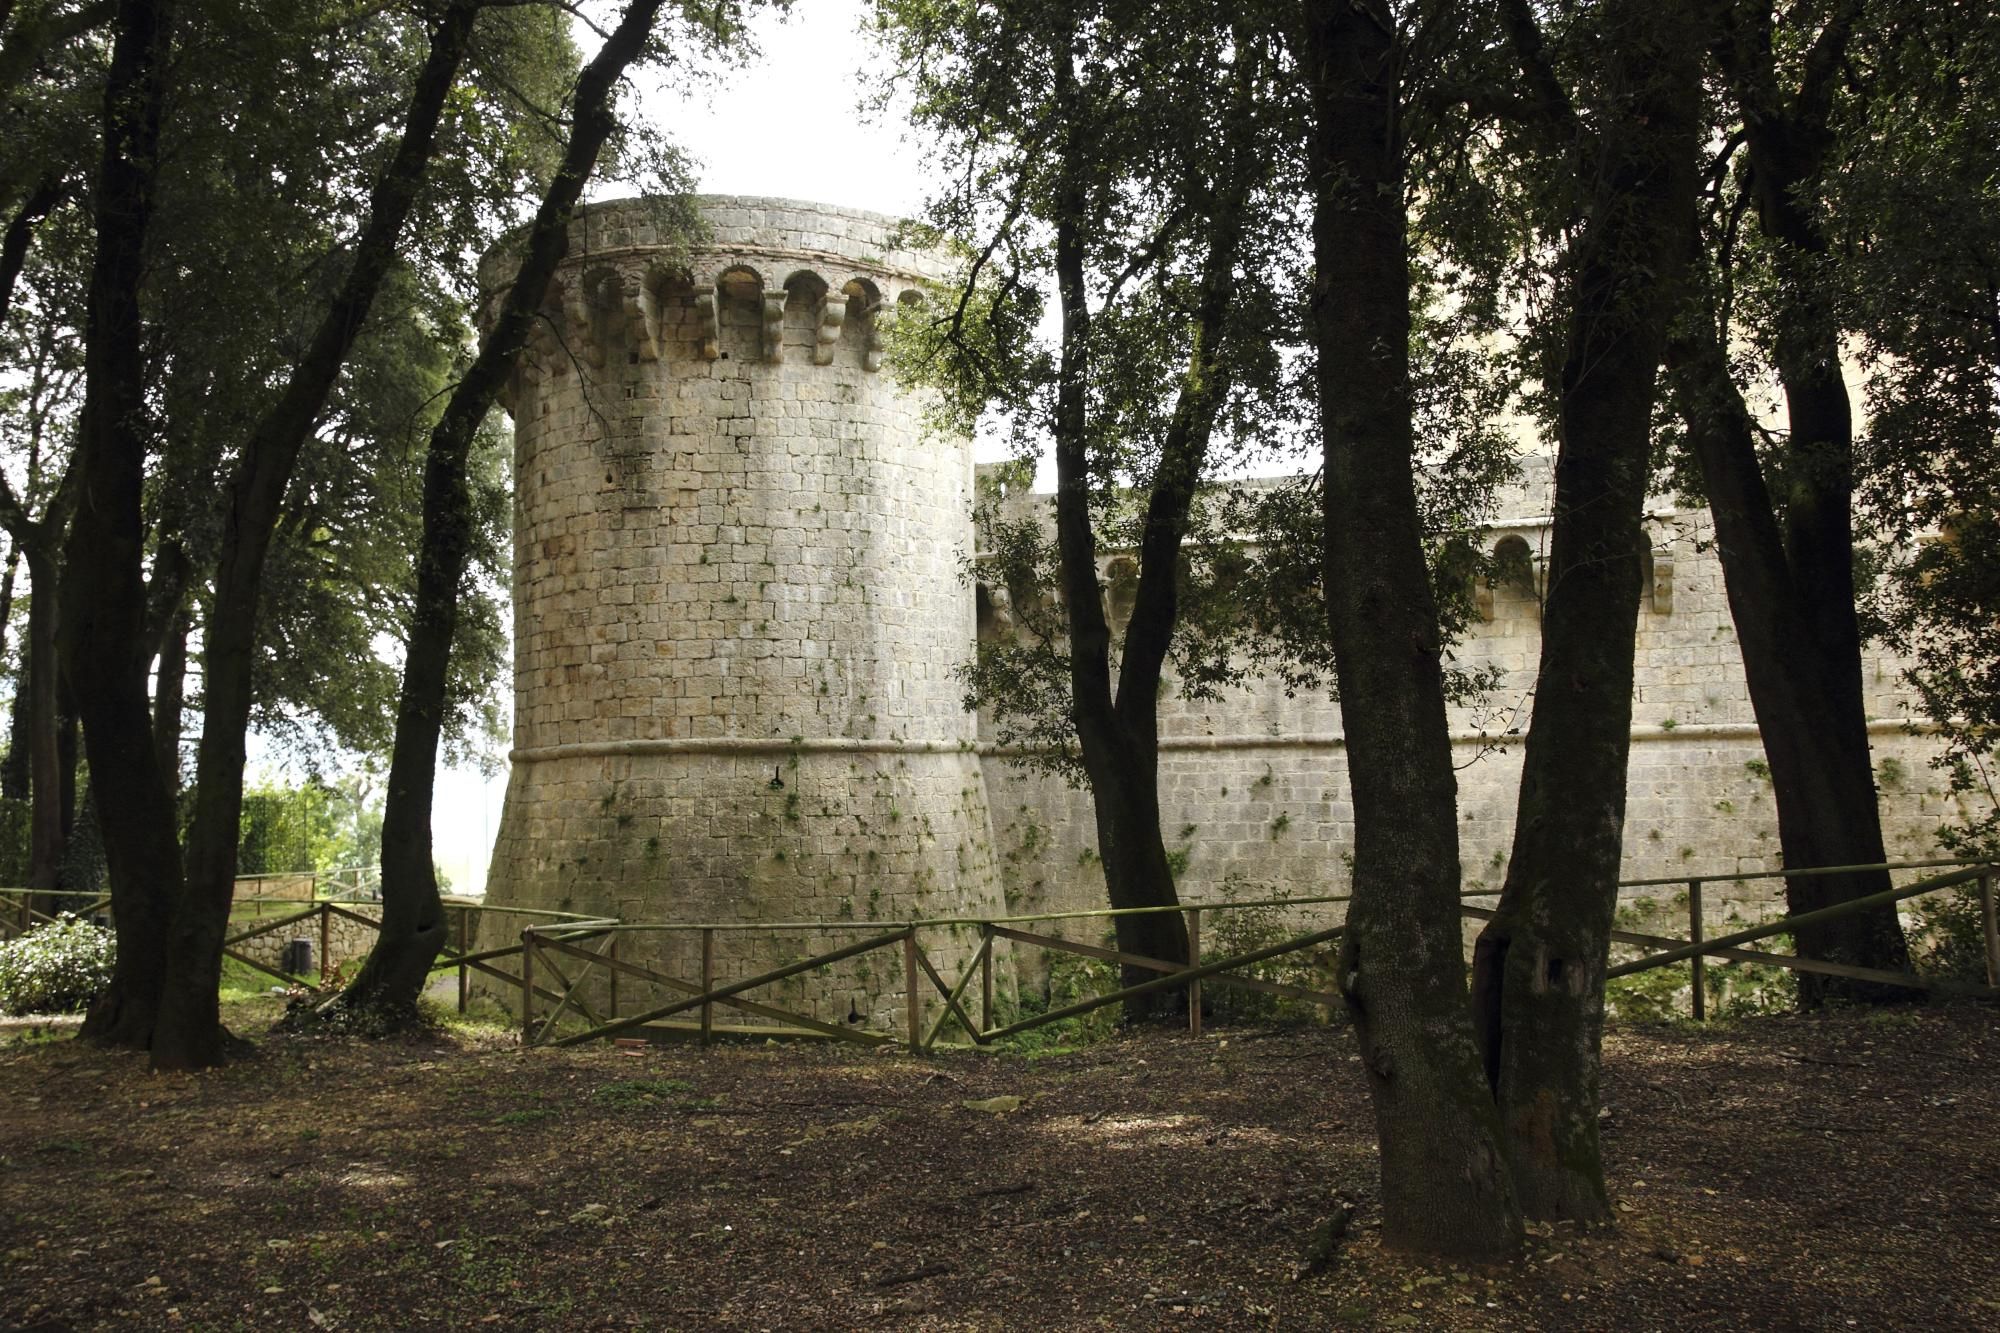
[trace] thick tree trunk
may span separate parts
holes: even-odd
[[[1689,442],[1700,469],[1716,531],[1716,544],[1777,805],[1782,853],[1786,866],[1865,865],[1884,861],[1873,774],[1867,763],[1865,728],[1857,763],[1851,729],[1835,725],[1840,689],[1825,678],[1838,663],[1805,647],[1815,642],[1758,458],[1755,428],[1709,323],[1675,342],[1674,365],[1680,379]],[[1908,954],[1893,908],[1801,929],[1794,939],[1802,955],[1860,966],[1906,967]],[[1886,871],[1788,880],[1788,905],[1794,913],[1829,906],[1889,885]],[[1878,1002],[1909,998],[1909,991],[1801,975],[1801,995],[1809,1007],[1834,996]]]
[[[1462,952],[1455,790],[1444,699],[1441,636],[1426,566],[1415,489],[1409,370],[1409,277],[1393,19],[1379,0],[1314,9],[1303,54],[1314,116],[1308,161],[1315,198],[1312,322],[1325,453],[1325,589],[1355,813],[1354,884],[1339,969],[1372,1095],[1380,1149],[1384,1244],[1393,1248],[1478,1261],[1509,1259],[1520,1250],[1522,1223],[1502,1154],[1499,1116],[1486,1088],[1469,1018]]]
[[[387,792],[382,839],[383,918],[377,943],[356,979],[329,1009],[369,1015],[373,1030],[392,1028],[415,1017],[418,996],[445,938],[445,920],[434,872],[431,829],[437,753],[445,715],[447,674],[473,532],[467,473],[469,453],[479,428],[516,364],[556,268],[568,251],[568,222],[614,125],[613,102],[616,83],[643,48],[664,0],[635,0],[578,81],[571,139],[526,240],[526,252],[494,325],[435,428],[427,454],[423,498],[423,536]]]
[[[262,570],[276,520],[297,456],[310,434],[395,256],[396,242],[428,165],[441,115],[470,42],[481,0],[451,0],[430,34],[430,51],[416,84],[396,154],[374,183],[368,216],[340,291],[320,321],[311,346],[277,401],[252,432],[231,488],[230,522],[225,526],[208,621],[204,627],[203,728],[198,749],[194,809],[186,853],[187,887],[177,907],[168,941],[169,965],[152,1055],[155,1068],[204,1068],[220,1063],[224,1054],[218,999],[221,962],[236,868],[247,726],[252,704]]]
[[[1702,429],[1714,433],[1702,457],[1705,483],[1729,490],[1738,506],[1759,503],[1773,512],[1731,557],[1725,546],[1724,573],[1778,807],[1782,851],[1788,868],[1880,863],[1885,857],[1867,735],[1853,561],[1853,427],[1850,401],[1840,366],[1838,320],[1823,271],[1833,258],[1813,213],[1832,149],[1832,95],[1848,39],[1862,7],[1854,0],[1835,6],[1801,59],[1801,84],[1787,95],[1779,90],[1770,0],[1728,4],[1729,21],[1714,45],[1717,60],[1742,114],[1759,227],[1774,246],[1785,279],[1777,305],[1774,357],[1786,398],[1789,431],[1782,449],[1782,493],[1777,496],[1742,471],[1758,464],[1732,441],[1737,414],[1708,390]],[[1908,946],[1893,907],[1881,907],[1802,930],[1795,941],[1803,956],[1886,970],[1908,970]],[[1787,880],[1788,907],[1795,915],[1889,888],[1889,875],[1882,871]],[[1913,991],[1802,973],[1799,996],[1807,1008],[1835,999],[1869,1002],[1907,1000]],[[1769,626],[1785,624],[1792,634],[1770,645]],[[1739,475],[1709,481],[1709,462]],[[1779,561],[1745,582],[1748,564]]]
[[[1651,420],[1667,329],[1682,297],[1695,208],[1700,62],[1680,16],[1642,0],[1625,0],[1602,9],[1600,104],[1555,107],[1564,130],[1579,135],[1585,118],[1595,131],[1573,154],[1587,184],[1578,201],[1588,219],[1570,257],[1567,345],[1558,389],[1559,439],[1551,548],[1533,719],[1526,740],[1511,857],[1496,917],[1481,933],[1475,951],[1474,1012],[1488,1074],[1506,1127],[1509,1162],[1524,1213],[1536,1219],[1598,1221],[1609,1213],[1598,1131],[1598,1079],[1606,967],[1622,853],[1636,626],[1643,581],[1643,510],[1650,472]]]
[[[94,197],[97,226],[86,334],[86,391],[73,465],[82,492],[65,551],[58,634],[63,665],[82,714],[91,769],[105,807],[104,844],[116,918],[117,954],[111,981],[85,1018],[84,1036],[123,1045],[146,1047],[155,1028],[163,975],[162,938],[171,904],[180,892],[181,872],[172,805],[160,779],[148,716],[145,681],[142,494],[145,458],[144,366],[139,299],[145,236],[152,212],[163,75],[172,11],[166,0],[124,0],[118,5],[104,107],[103,156]]]

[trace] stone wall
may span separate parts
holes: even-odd
[[[1781,865],[1774,806],[1705,511],[1684,512],[1662,498],[1648,510],[1654,569],[1639,621],[1623,876],[1633,880],[1764,871]],[[1275,675],[1254,670],[1219,702],[1162,698],[1161,821],[1169,848],[1186,858],[1180,889],[1193,902],[1287,890],[1293,897],[1345,893],[1353,819],[1337,704],[1327,697],[1288,697]],[[1479,590],[1483,618],[1456,649],[1461,665],[1501,667],[1503,680],[1481,706],[1453,710],[1466,887],[1498,887],[1505,873],[1521,758],[1520,741],[1531,721],[1539,647],[1538,571],[1547,540],[1550,491],[1548,460],[1530,457],[1522,481],[1501,498],[1500,518],[1480,538],[1489,546],[1512,539],[1526,544],[1527,577]],[[984,761],[1008,903],[1019,912],[1081,910],[1103,906],[1089,796],[989,748]],[[1929,762],[1938,747],[1922,730],[1895,658],[1871,649],[1864,664],[1886,839],[1891,860],[1936,856],[1935,830],[1959,813]],[[1779,880],[1708,889],[1705,906],[1718,923],[1730,915],[1777,914]],[[1015,497],[1016,514],[1047,504],[1047,496]]]
[[[973,654],[976,605],[998,615],[961,574],[973,542],[970,444],[927,432],[921,406],[882,371],[885,320],[943,273],[936,257],[904,248],[888,218],[773,199],[708,199],[712,239],[691,249],[668,246],[643,205],[596,204],[581,215],[534,342],[504,400],[515,421],[515,752],[487,893],[492,904],[619,916],[629,921],[756,926],[718,934],[714,972],[726,982],[855,941],[885,921],[1100,908],[1104,895],[1087,796],[1014,761],[963,707],[955,669]],[[1772,801],[1706,517],[1659,498],[1649,510],[1650,580],[1640,618],[1624,874],[1633,879],[1774,869],[1779,859]],[[1276,676],[1255,667],[1218,702],[1163,698],[1162,820],[1187,899],[1344,893],[1353,828],[1338,709],[1327,697],[1288,696]],[[1456,650],[1463,665],[1497,667],[1501,683],[1480,705],[1454,711],[1467,887],[1497,887],[1504,873],[1523,735],[1532,714],[1551,485],[1548,459],[1532,456],[1479,539],[1511,572],[1473,589],[1481,618]],[[1938,822],[1951,816],[1892,659],[1868,658],[1869,707],[1891,857],[1928,856]],[[901,968],[878,956],[794,982],[783,998],[820,1018],[892,1029],[901,1020]],[[628,936],[624,957],[683,979],[700,975],[697,932]],[[1706,895],[1716,918],[1769,911],[1778,889],[1773,881]],[[969,935],[933,939],[947,974],[970,957]],[[520,920],[493,914],[479,945],[512,943]],[[1046,513],[1047,497],[1015,494],[1016,514]],[[626,1010],[670,996],[625,986]],[[830,923],[814,933],[780,929],[798,920]]]
[[[857,922],[997,910],[999,891],[975,730],[951,671],[972,649],[974,608],[956,573],[971,544],[971,445],[927,432],[919,404],[881,372],[884,321],[941,271],[935,258],[900,248],[888,218],[782,201],[714,198],[704,205],[714,236],[691,254],[666,248],[641,204],[593,205],[572,230],[572,252],[548,298],[548,330],[507,395],[515,423],[515,752],[487,894],[496,903],[682,923],[853,919]],[[820,1018],[892,1020],[902,992],[865,965],[847,965],[800,987],[799,1000]],[[716,975],[735,979],[830,944],[733,933],[720,937]],[[693,934],[634,937],[653,967],[684,978],[700,974]]]

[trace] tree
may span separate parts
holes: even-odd
[[[1871,96],[1851,102],[1835,122],[1843,143],[1839,169],[1828,178],[1829,213],[1865,240],[1840,246],[1840,314],[1864,358],[1867,429],[1857,443],[1858,514],[1885,567],[1867,603],[1875,629],[1913,663],[1907,677],[1946,744],[1939,761],[1953,790],[1984,804],[1984,815],[1940,832],[1947,848],[1963,856],[2000,853],[2000,799],[1994,781],[1994,737],[2000,733],[2000,660],[1991,650],[1992,627],[2000,621],[2000,303],[2000,180],[1992,166],[2000,157],[2000,16],[1990,7],[1911,4],[1882,16],[1887,35],[1863,46]]]
[[[1307,163],[1314,210],[1310,327],[1324,444],[1324,589],[1355,812],[1353,884],[1338,973],[1366,1070],[1380,1144],[1384,1243],[1393,1247],[1478,1260],[1504,1259],[1519,1251],[1523,1226],[1501,1148],[1499,1116],[1484,1083],[1473,1035],[1461,952],[1455,789],[1446,716],[1441,632],[1427,567],[1416,490],[1409,358],[1411,289],[1399,67],[1408,52],[1388,4],[1372,2],[1307,8],[1299,59],[1312,100]]]
[[[190,601],[204,606],[204,768],[198,771],[189,854],[204,893],[189,900],[170,884],[120,881],[139,858],[108,857],[128,956],[160,949],[162,913],[174,913],[176,965],[129,973],[147,988],[128,995],[121,974],[104,1009],[119,1021],[91,1031],[153,1048],[157,1063],[202,1064],[220,1055],[214,984],[236,850],[243,728],[258,692],[262,559],[283,536],[319,537],[310,496],[286,509],[297,460],[322,439],[319,428],[375,295],[400,269],[402,221],[414,215],[447,258],[415,267],[433,283],[459,266],[472,223],[494,215],[478,202],[509,190],[537,156],[507,143],[528,114],[508,101],[538,92],[537,82],[497,68],[504,94],[454,96],[460,70],[497,26],[503,51],[562,33],[559,20],[543,19],[540,37],[513,6],[494,10],[493,23],[477,23],[484,5],[465,0],[440,11],[421,73],[410,74],[397,41],[351,46],[343,22],[382,23],[396,39],[400,19],[341,14],[330,29],[319,11],[272,6],[246,25],[183,24],[177,105],[240,95],[260,78],[291,79],[324,65],[340,128],[356,137],[314,139],[274,111],[283,98],[253,99],[223,118],[237,133],[204,139],[176,120],[172,170],[156,180],[148,230],[158,297],[147,345],[158,353],[141,374],[158,376],[145,401],[158,407],[160,469],[141,497],[154,505],[151,582],[134,572],[140,619],[116,633],[121,652],[83,672],[100,691],[143,698],[147,665],[157,649],[166,668],[185,647]],[[136,806],[104,794],[109,826],[147,826],[154,851],[176,841],[172,797],[179,670],[164,669],[158,715],[145,728],[157,751],[153,772],[124,774],[127,784],[167,783]],[[241,306],[276,318],[201,321],[222,305],[223,287],[261,266],[278,272],[277,286],[305,287],[303,303]],[[148,540],[143,517],[136,538],[123,533],[115,552],[92,551],[100,575],[108,559],[140,561]],[[192,479],[219,469],[233,474],[223,511]],[[211,300],[174,300],[173,286],[213,278]],[[140,723],[131,711],[101,712],[99,734]],[[445,189],[420,189],[434,159],[452,163]],[[131,753],[138,736],[102,734],[91,741]],[[342,99],[342,79],[364,73],[362,97]],[[219,237],[249,242],[236,256],[207,248]],[[323,311],[316,323],[297,319],[300,306]],[[153,1014],[162,1002],[167,1016],[164,1041]],[[498,138],[498,171],[485,149]],[[441,132],[450,155],[432,152]],[[218,194],[241,204],[215,209]],[[384,133],[400,117],[404,133]]]
[[[105,854],[117,911],[118,950],[111,981],[86,1017],[85,1034],[143,1047],[151,1035],[154,1002],[164,978],[165,957],[157,947],[182,880],[173,813],[152,742],[144,673],[148,658],[142,634],[146,594],[140,574],[145,404],[140,296],[147,228],[155,205],[162,98],[172,12],[169,2],[119,0],[102,113],[102,158],[95,181],[96,236],[89,286],[84,405],[73,465],[81,491],[66,550],[59,623],[60,653],[84,718],[86,746],[99,791],[116,816],[105,821]]]
[[[1855,564],[1853,412],[1843,375],[1834,279],[1839,269],[1825,197],[1838,143],[1834,119],[1855,33],[1867,7],[1859,0],[1792,9],[1782,26],[1766,0],[1742,0],[1712,7],[1711,51],[1740,123],[1728,137],[1725,163],[1743,155],[1739,200],[1756,213],[1767,285],[1753,310],[1718,295],[1676,341],[1675,357],[1687,443],[1707,494],[1752,702],[1771,771],[1784,863],[1793,868],[1879,864],[1884,853],[1866,726]],[[1896,972],[1908,968],[1907,947],[1893,907],[1882,907],[1802,928],[1795,937],[1802,957]],[[1764,451],[1728,349],[1744,336],[1770,362],[1784,391],[1787,431]],[[1798,914],[1888,889],[1887,871],[1788,879],[1788,906]],[[1862,1000],[1907,998],[1909,991],[1805,972],[1800,978],[1800,1001],[1809,1007],[1835,997]],[[1709,262],[1719,282],[1734,282],[1738,208],[1709,230]]]
[[[478,531],[467,467],[474,440],[521,356],[559,262],[567,256],[570,217],[616,127],[615,92],[627,66],[642,56],[666,0],[633,0],[576,83],[568,147],[521,245],[523,255],[494,320],[431,436],[424,475],[423,534],[388,783],[388,803],[382,831],[383,915],[377,942],[353,983],[321,1011],[359,1017],[370,1028],[398,1027],[414,1018],[416,999],[445,938],[445,920],[432,858],[431,829],[436,760],[448,708],[449,669],[468,563]],[[720,43],[720,23],[710,33]]]
[[[1027,451],[1052,442],[1057,477],[1053,551],[1061,608],[1028,643],[987,645],[970,680],[976,701],[1050,721],[1056,763],[1080,771],[1093,797],[1099,857],[1113,908],[1169,907],[1178,900],[1158,816],[1158,703],[1180,619],[1199,489],[1235,399],[1275,372],[1269,349],[1267,194],[1282,154],[1265,105],[1277,95],[1270,38],[1241,7],[1099,4],[974,6],[917,0],[880,7],[903,75],[916,94],[918,121],[941,131],[951,187],[930,206],[932,222],[978,258],[919,349],[955,403],[1002,405]],[[1189,959],[1185,924],[1176,912],[1116,918],[1121,951],[1171,963]],[[1122,641],[1107,611],[1099,559],[1123,530],[1135,551]],[[1008,532],[1018,582],[1048,549],[1038,522]],[[1053,349],[1035,342],[1032,326],[1045,286],[1054,287],[1059,328]],[[1174,998],[1159,992],[1127,1006],[1135,1018]],[[1032,621],[1039,590],[1024,587],[1018,601]],[[1127,983],[1150,978],[1151,970],[1128,963]]]
[[[1677,6],[1616,0],[1571,11],[1552,45],[1527,0],[1510,0],[1502,12],[1522,72],[1518,134],[1548,220],[1535,244],[1562,248],[1550,328],[1529,333],[1550,346],[1556,482],[1535,705],[1526,740],[1512,850],[1497,913],[1478,937],[1473,984],[1475,1015],[1488,1076],[1504,1122],[1509,1166],[1524,1213],[1541,1219],[1602,1220],[1609,1211],[1598,1137],[1598,1072],[1605,977],[1621,859],[1637,620],[1643,580],[1643,510],[1651,472],[1652,422],[1667,329],[1679,312],[1694,224],[1701,97],[1695,30]]]

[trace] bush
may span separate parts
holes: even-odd
[[[1263,902],[1277,905],[1239,907],[1203,913],[1201,961],[1212,962],[1283,943],[1311,929],[1294,919],[1294,910],[1286,906],[1293,895],[1285,887],[1250,883],[1231,873],[1222,884],[1222,902]],[[1337,1017],[1320,1003],[1231,985],[1214,979],[1202,988],[1205,1017],[1218,1025],[1323,1025]],[[1329,993],[1335,992],[1335,947],[1324,945],[1317,948],[1283,955],[1239,969],[1237,975]]]
[[[1976,885],[1963,885],[1946,894],[1919,900],[1914,909],[1916,925],[1912,941],[1919,971],[1931,977],[1975,985],[1986,984],[1983,912]]]
[[[57,920],[18,939],[0,945],[0,1012],[19,1014],[82,1011],[110,980],[114,947],[111,933],[64,913]]]

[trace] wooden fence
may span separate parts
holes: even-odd
[[[1190,965],[1144,957],[1030,928],[1062,921],[1104,922],[1122,916],[1179,910],[1186,918],[1191,956],[1199,960],[1203,920],[1231,911],[1312,908],[1347,903],[1343,895],[993,918],[939,918],[896,924],[841,922],[650,924],[453,899],[445,905],[453,927],[433,970],[457,970],[458,1009],[465,1012],[473,972],[517,991],[523,1044],[569,1045],[642,1031],[658,1035],[671,1018],[695,1014],[687,1034],[708,1042],[718,1034],[717,1007],[767,1021],[755,1035],[808,1036],[873,1045],[901,1041],[914,1051],[929,1051],[951,1027],[979,1045],[1165,990],[1185,990],[1189,1030],[1201,1031],[1205,983],[1338,1007],[1342,998],[1333,992],[1242,974],[1245,968],[1333,943],[1345,927],[1317,929],[1269,946]],[[1693,1016],[1706,1019],[1705,975],[1709,961],[1746,962],[1957,995],[2000,1000],[2000,926],[1995,889],[2000,863],[1920,862],[1631,881],[1620,888],[1685,887],[1688,902],[1687,940],[1614,929],[1612,941],[1656,951],[1609,967],[1608,979],[1686,962],[1690,969]],[[1808,959],[1742,947],[1815,923],[1965,885],[1977,886],[1988,983],[1979,985]],[[1955,868],[1918,882],[1710,939],[1704,938],[1703,887],[1717,883],[1884,870],[1940,869]],[[749,997],[750,992],[878,951],[892,952],[903,980],[902,1032],[890,1033],[835,1023]],[[992,954],[999,940],[1158,973],[1157,977],[997,1025]],[[339,902],[325,899],[229,935],[224,955],[287,985],[314,988],[332,980],[326,962],[329,931],[337,916],[377,928],[378,922]],[[864,936],[851,943],[736,981],[719,983],[715,966],[717,937],[742,931]],[[318,925],[322,966],[318,979],[288,973],[243,954],[238,947],[253,938],[309,922]],[[680,978],[620,956],[621,940],[637,935],[692,934],[698,937],[699,975]],[[947,979],[921,943],[924,931],[976,928],[979,945],[955,981]],[[15,934],[52,919],[25,890],[0,890],[0,931]],[[476,912],[525,918],[517,944],[474,950],[471,923]],[[621,1011],[620,980],[674,992],[679,998],[629,1014]],[[1460,911],[1473,921],[1491,920],[1494,912],[1470,900],[1498,894],[1493,890],[1466,894]],[[97,898],[69,910],[80,916],[108,909],[109,899]],[[604,1007],[592,1004],[586,984],[601,973]],[[558,1024],[572,1015],[584,1025],[559,1032]],[[978,982],[977,1020],[966,994]],[[518,973],[499,965],[518,957]]]
[[[224,940],[223,956],[287,986],[316,991],[336,981],[329,948],[335,920],[347,920],[378,931],[380,921],[354,909],[374,900],[365,898],[307,900],[282,893],[276,896],[255,895],[237,899],[233,907],[298,904],[297,909],[246,925],[236,921]],[[522,955],[525,945],[519,942],[484,950],[472,950],[473,922],[483,914],[521,918],[542,922],[586,921],[582,914],[489,905],[478,900],[448,899],[443,903],[448,922],[447,941],[431,971],[457,970],[457,1011],[466,1012],[472,973],[480,973],[519,990],[523,977],[496,964]],[[107,896],[35,893],[24,889],[0,889],[0,939],[15,937],[41,925],[54,923],[61,915],[110,920],[111,899]],[[289,928],[316,933],[318,966],[311,976],[285,971],[241,951],[240,945]],[[538,986],[540,996],[554,1001],[561,997]]]
[[[943,918],[892,925],[829,922],[697,924],[627,923],[608,918],[531,926],[523,930],[521,1023],[524,1044],[569,1045],[644,1030],[690,1012],[699,1016],[692,1035],[712,1040],[717,1006],[777,1022],[780,1029],[751,1029],[758,1034],[808,1035],[875,1045],[901,1039],[912,1051],[929,1051],[952,1026],[978,1045],[1163,990],[1186,989],[1189,1030],[1201,1031],[1203,984],[1235,987],[1337,1007],[1342,999],[1332,992],[1240,974],[1258,963],[1327,945],[1341,937],[1343,926],[1315,930],[1273,945],[1191,965],[1162,961],[1024,928],[1056,921],[1103,921],[1127,915],[1180,910],[1187,920],[1191,956],[1199,959],[1202,920],[1220,912],[1345,904],[1351,895],[1328,896],[991,919]],[[2000,1000],[2000,927],[1996,927],[1995,881],[2000,865],[1949,860],[1633,881],[1619,887],[1686,886],[1690,937],[1684,940],[1616,929],[1612,940],[1657,951],[1609,968],[1608,978],[1684,963],[1690,966],[1694,1018],[1706,1019],[1705,972],[1709,960],[1756,963],[1950,994]],[[1975,885],[1982,911],[1987,984],[1977,985],[1827,962],[1741,947],[1810,924],[1968,884]],[[1703,888],[1709,884],[1865,871],[1948,868],[1950,873],[1712,939],[1704,939]],[[899,953],[904,999],[901,1034],[856,1029],[747,998],[749,992],[876,951]],[[993,991],[992,948],[1000,940],[1161,973],[1157,977],[996,1026]],[[841,933],[872,931],[859,941],[739,980],[718,985],[714,964],[717,936],[731,931]],[[699,936],[700,973],[695,977],[675,977],[621,958],[619,941],[632,934],[691,933]],[[923,931],[971,927],[979,932],[979,947],[956,980],[947,980],[921,945]],[[680,998],[630,1014],[619,1012],[620,977],[676,992]],[[609,997],[602,1012],[588,1001],[585,984],[601,972]],[[1491,920],[1493,910],[1465,900],[1461,912],[1475,921]],[[978,1019],[968,1012],[966,994],[976,980],[979,987]],[[585,1026],[558,1033],[558,1023],[573,1013]],[[536,998],[554,998],[553,1008],[539,1010]],[[536,979],[546,976],[559,991],[555,995]],[[1464,895],[1467,900],[1497,895],[1487,891]]]

